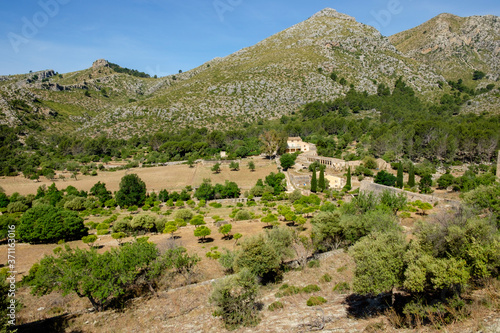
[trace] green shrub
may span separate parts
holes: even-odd
[[[134,205],[132,207],[131,205],[128,209],[129,212],[134,212],[138,210],[138,206]]]
[[[113,224],[112,231],[115,233],[120,232],[124,232],[126,233],[131,231],[132,229],[131,225],[130,224],[130,220],[128,219],[121,219]]]
[[[209,206],[213,207],[214,208],[221,208],[222,206],[223,205],[217,202],[212,202],[208,204],[210,205]]]
[[[96,228],[99,224],[96,222],[90,221],[86,223],[86,226],[91,230],[96,229]]]
[[[327,272],[326,274],[325,274],[320,278],[320,282],[331,282],[332,280],[331,274],[330,276]]]
[[[271,311],[273,311],[281,309],[285,308],[284,307],[283,303],[279,301],[276,301],[272,303],[268,306],[268,310]]]
[[[221,257],[221,253],[219,251],[213,250],[211,251],[206,253],[206,257],[216,260],[217,260]]]
[[[97,231],[97,235],[105,235],[109,233],[109,230],[105,229],[100,229],[98,230]]]
[[[19,201],[15,201],[17,202],[12,202],[7,205],[7,212],[11,214],[13,213],[24,212],[28,210],[28,206],[23,203]]]
[[[109,227],[109,224],[102,222],[104,223],[99,223],[101,224],[97,225],[96,229],[99,230],[105,229],[109,229],[110,225]]]
[[[322,289],[316,285],[307,285],[306,287],[302,288],[302,292],[306,293],[310,293],[319,291]]]
[[[83,244],[84,243],[92,247],[94,242],[97,240],[97,236],[95,235],[90,235],[82,237]]]
[[[225,270],[226,272],[230,274],[234,272],[234,263],[236,255],[235,251],[230,251],[226,249],[224,249],[224,251],[220,256],[218,260],[221,265]]]
[[[255,326],[260,320],[258,316],[256,299],[258,294],[258,285],[255,277],[249,270],[242,270],[239,274],[228,277],[220,281],[215,284],[209,301],[216,306],[214,315],[222,318],[227,329],[235,329],[241,326]]]
[[[336,284],[333,289],[334,292],[342,294],[346,293],[350,291],[350,286],[348,282],[342,282]]]
[[[302,290],[298,287],[294,286],[290,286],[287,284],[283,284],[279,289],[280,291],[274,295],[279,298],[281,297],[288,296],[299,294],[301,291]]]
[[[22,216],[20,220],[19,226],[16,230],[20,241],[32,243],[52,243],[62,239],[71,240],[80,239],[88,234],[88,229],[84,226],[83,219],[74,212],[47,205],[41,204],[27,210]]]
[[[191,210],[187,209],[180,209],[175,212],[174,217],[176,219],[182,219],[187,222],[193,218],[193,213]]]
[[[237,212],[234,218],[235,218],[236,221],[247,220],[251,219],[252,218],[252,214],[249,212],[245,210],[241,210]]]
[[[310,268],[316,268],[320,267],[320,262],[317,260],[312,260],[308,262],[307,266]]]
[[[411,217],[411,213],[409,212],[403,212],[398,216],[401,218],[409,218]]]
[[[324,298],[320,296],[311,296],[307,301],[307,306],[315,306],[323,304],[327,302],[328,301]]]

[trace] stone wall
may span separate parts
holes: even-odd
[[[405,193],[409,202],[419,200],[423,202],[427,202],[433,205],[437,203],[448,205],[456,207],[460,205],[460,202],[458,201],[446,199],[431,195],[427,195],[418,193],[415,193],[396,188],[374,183],[366,180],[361,182],[360,188],[360,192],[372,192],[378,195],[379,194],[386,190],[399,194],[400,193]]]

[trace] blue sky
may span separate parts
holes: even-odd
[[[89,68],[94,60],[104,58],[119,65],[162,76],[192,69],[216,57],[222,57],[254,44],[307,18],[324,8],[329,7],[354,17],[360,22],[375,26],[386,36],[414,27],[441,13],[446,12],[461,16],[482,15],[490,14],[500,16],[500,0],[477,0],[473,1],[453,0],[375,0],[371,1],[281,0],[272,1],[254,0],[186,0],[182,1],[160,0],[112,0],[104,1],[86,0],[22,0],[18,1],[3,1],[0,10],[0,75],[26,73],[31,70],[53,69],[58,72],[63,73]]]

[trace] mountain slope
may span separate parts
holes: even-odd
[[[406,55],[433,66],[437,71],[448,79],[456,80],[460,78],[465,80],[471,78],[474,70],[486,72],[488,78],[495,81],[500,77],[500,18],[492,15],[482,16],[460,17],[450,14],[441,14],[417,27],[388,37],[396,48]]]
[[[327,8],[308,19],[261,42],[223,58],[217,58],[191,71],[158,79],[137,77],[115,72],[101,60],[89,69],[60,76],[51,71],[45,71],[33,80],[35,73],[0,79],[0,107],[4,115],[0,122],[18,126],[28,115],[48,130],[69,131],[87,135],[105,132],[117,137],[123,137],[186,125],[214,127],[229,127],[263,118],[271,118],[297,111],[304,104],[317,100],[331,100],[343,95],[353,86],[358,90],[375,94],[380,83],[392,86],[399,76],[421,96],[428,100],[435,100],[441,93],[436,82],[445,80],[430,67],[401,53],[374,28],[357,22],[352,17]],[[16,105],[15,100],[25,101],[26,105]],[[333,71],[335,80],[330,76]]]

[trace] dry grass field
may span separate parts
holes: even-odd
[[[252,159],[246,159],[241,162],[239,171],[231,171],[227,165],[223,165],[219,174],[212,173],[210,165],[197,164],[195,167],[191,168],[187,165],[180,165],[143,168],[136,168],[127,170],[109,171],[105,171],[99,172],[98,176],[88,176],[78,175],[76,180],[70,178],[71,173],[67,172],[61,172],[56,174],[57,179],[61,174],[65,176],[65,180],[58,179],[53,181],[42,177],[38,183],[20,176],[14,177],[0,177],[0,187],[2,187],[7,195],[17,192],[22,195],[35,194],[39,186],[44,185],[49,186],[54,182],[59,190],[69,186],[73,186],[80,190],[88,191],[96,183],[100,181],[106,184],[107,189],[113,192],[118,190],[120,181],[123,176],[134,173],[138,175],[146,184],[148,191],[158,191],[162,189],[173,190],[180,190],[188,185],[195,186],[201,184],[204,178],[211,178],[213,184],[218,183],[223,183],[227,180],[236,182],[241,189],[246,190],[251,188],[259,178],[264,178],[272,172],[277,172],[276,162],[256,157]],[[256,170],[252,172],[248,169],[247,164],[249,160],[253,160],[256,166]]]

